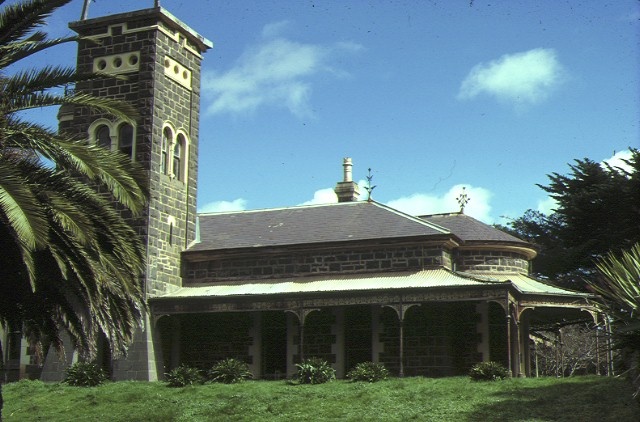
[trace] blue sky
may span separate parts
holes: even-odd
[[[636,0],[548,1],[449,0],[445,1],[231,0],[203,1],[161,0],[161,5],[215,44],[203,61],[198,205],[201,211],[268,208],[335,201],[331,190],[342,177],[342,157],[352,157],[354,179],[364,181],[369,167],[373,173],[373,199],[413,214],[458,211],[456,200],[464,185],[470,199],[465,212],[488,223],[504,223],[503,216],[518,218],[528,209],[549,209],[548,199],[536,183],[545,184],[551,172],[567,173],[573,159],[606,160],[640,144],[640,50],[640,2]],[[153,1],[96,0],[90,4],[89,17],[151,7]],[[83,1],[75,0],[50,18],[49,32],[67,34],[66,21],[79,19]],[[74,64],[74,46],[70,45],[40,57],[47,62]],[[35,117],[54,122],[55,113],[42,111]]]

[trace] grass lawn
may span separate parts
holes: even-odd
[[[3,389],[5,401],[3,416],[5,421],[292,421],[338,420],[343,421],[383,420],[388,421],[525,421],[640,422],[640,406],[633,398],[631,385],[621,379],[590,376],[561,379],[549,378],[511,379],[495,382],[474,382],[465,377],[433,379],[416,377],[390,380],[372,384],[341,381],[320,385],[291,385],[283,381],[253,381],[232,385],[216,384],[182,388],[168,388],[165,383],[117,382],[91,388],[71,387],[61,384],[47,384],[37,381],[24,381],[5,385]]]

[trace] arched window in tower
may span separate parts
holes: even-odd
[[[169,147],[172,141],[173,137],[172,131],[169,127],[165,127],[163,131],[161,150],[161,161],[160,165],[162,174],[168,174],[168,167],[169,162],[168,159],[168,155]]]
[[[123,153],[132,158],[133,152],[133,126],[124,122],[118,129],[118,150]]]
[[[102,124],[95,131],[95,138],[97,145],[105,148],[111,150],[111,143],[110,128],[106,125]]]
[[[183,134],[179,134],[176,141],[173,152],[173,173],[177,180],[182,181],[184,177],[182,165],[182,157],[184,149],[185,143],[185,138]]]

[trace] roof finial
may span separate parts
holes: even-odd
[[[89,4],[91,0],[84,0],[81,15],[81,20],[85,20],[88,18],[88,14]]]
[[[460,207],[460,213],[464,213],[464,209],[470,199],[467,195],[466,192],[466,187],[462,186],[462,192],[456,199]]]
[[[376,185],[372,186],[371,184],[373,177],[372,173],[371,172],[371,168],[368,168],[368,174],[366,177],[367,181],[367,185],[364,189],[368,192],[368,196],[367,201],[371,203],[372,199],[371,195],[373,190],[375,189]]]

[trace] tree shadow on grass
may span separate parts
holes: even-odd
[[[490,394],[485,403],[478,406],[468,416],[468,421],[533,422],[549,421],[576,422],[640,422],[640,405],[632,396],[633,391],[629,383],[622,379],[602,378],[594,378],[579,380],[560,380],[556,383],[531,387],[531,384],[520,387],[516,379],[513,388]]]

